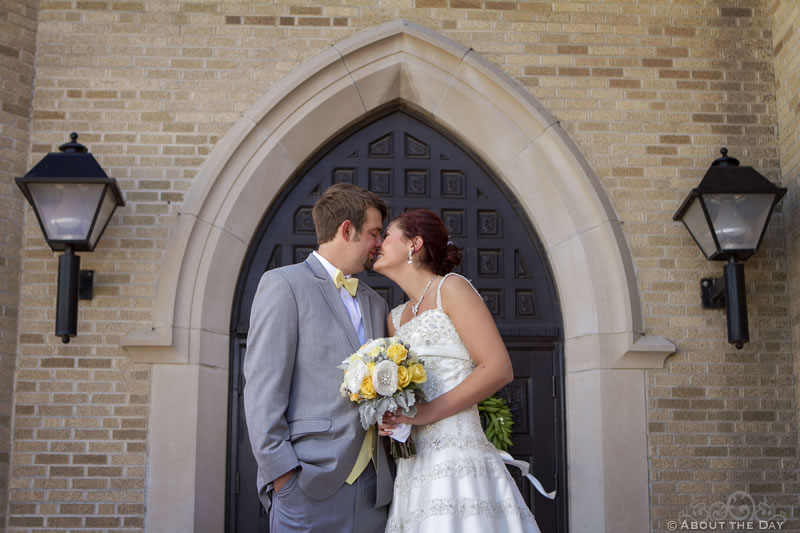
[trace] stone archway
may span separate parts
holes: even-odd
[[[167,256],[161,270],[151,330],[129,334],[122,342],[134,360],[153,364],[152,373],[146,529],[157,531],[222,530],[224,513],[225,437],[230,315],[239,267],[262,215],[302,163],[333,136],[376,108],[399,101],[418,110],[481,157],[519,200],[541,239],[555,276],[564,319],[570,518],[573,531],[649,530],[644,368],[660,367],[675,347],[663,338],[643,335],[640,302],[632,260],[619,223],[596,175],[558,122],[523,88],[476,53],[436,33],[409,22],[395,21],[353,35],[300,66],[259,100],[216,146],[188,195],[170,237]]]

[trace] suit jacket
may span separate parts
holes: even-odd
[[[244,405],[251,446],[258,465],[257,483],[261,501],[269,510],[271,482],[282,474],[300,466],[296,481],[303,493],[312,500],[326,500],[340,488],[351,471],[366,433],[361,426],[357,407],[339,393],[343,375],[337,366],[361,345],[339,293],[326,270],[312,254],[305,262],[268,271],[261,278],[252,306],[244,367],[245,378]],[[367,339],[383,337],[388,310],[386,301],[364,283],[360,283],[356,293]],[[384,446],[379,443],[376,469],[378,477],[377,507],[388,504],[392,495],[392,479]]]

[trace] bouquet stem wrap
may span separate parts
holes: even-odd
[[[416,448],[412,438],[410,440],[411,426],[412,425],[403,423],[404,424],[398,424],[391,434],[391,448],[392,456],[396,459],[401,457],[404,458],[408,458],[416,453]]]

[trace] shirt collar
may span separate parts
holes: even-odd
[[[327,259],[322,256],[315,250],[312,253],[325,269],[331,278],[334,279],[336,271],[339,269],[330,263]],[[345,278],[349,278],[352,276],[345,276]]]

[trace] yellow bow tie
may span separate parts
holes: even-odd
[[[343,285],[347,291],[351,296],[355,297],[359,279],[355,278],[345,278],[341,270],[337,269],[335,275],[333,279],[335,285],[337,289],[340,289]]]

